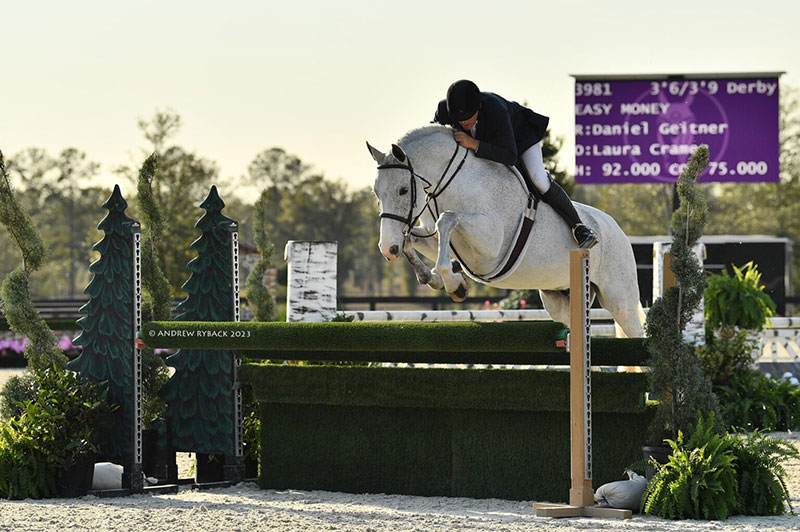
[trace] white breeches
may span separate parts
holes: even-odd
[[[540,193],[544,194],[550,187],[550,179],[548,174],[544,167],[541,143],[541,141],[532,146],[522,153],[521,158],[531,177],[535,186]]]

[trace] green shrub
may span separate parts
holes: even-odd
[[[774,379],[752,369],[746,369],[732,378],[728,386],[719,386],[716,391],[720,401],[722,418],[725,426],[741,430],[787,431],[800,428],[800,387],[794,385],[786,379]]]
[[[96,438],[104,423],[106,415],[114,409],[107,404],[105,385],[81,379],[78,374],[54,367],[17,377],[6,389],[5,402],[14,401],[13,417],[0,426],[0,497],[14,499],[49,497],[57,495],[56,482],[59,471],[70,467],[78,456],[97,453]]]
[[[714,329],[720,327],[739,327],[745,329],[762,330],[770,317],[775,314],[776,306],[770,297],[763,291],[764,286],[760,284],[761,275],[751,260],[741,268],[733,267],[736,276],[731,278],[725,270],[721,275],[712,275],[708,277],[705,292],[705,315],[707,328]]]
[[[251,386],[245,385],[243,388],[243,415],[242,426],[243,432],[244,454],[245,458],[252,460],[258,463],[261,452],[260,416],[258,410],[258,404],[253,395]]]
[[[18,417],[22,414],[22,409],[19,403],[32,399],[33,393],[33,389],[34,373],[28,370],[19,375],[14,375],[8,378],[0,394],[0,417],[7,420]]]
[[[78,456],[86,454],[96,454],[100,451],[96,444],[98,432],[102,430],[108,415],[114,408],[108,404],[106,387],[104,383],[98,383],[83,379],[76,373],[70,371],[51,368],[38,371],[34,377],[32,398],[20,404],[22,413],[18,420],[19,424],[34,441],[37,449],[47,457],[48,462],[58,469],[68,468]]]
[[[497,307],[502,310],[511,309],[532,309],[543,308],[543,307],[538,290],[513,290],[508,293],[507,297],[498,302]]]
[[[729,385],[734,377],[750,370],[753,360],[753,352],[758,348],[758,341],[750,338],[750,331],[727,326],[721,328],[714,334],[707,335],[707,344],[696,347],[696,352],[700,359],[703,371],[715,387]]]
[[[29,428],[12,419],[0,425],[0,498],[9,499],[18,499],[52,497],[57,494],[55,470],[48,460],[46,455],[40,451],[30,433]]]
[[[745,515],[780,515],[785,513],[787,505],[791,511],[790,496],[786,486],[787,474],[781,463],[786,458],[800,458],[800,454],[794,446],[787,442],[771,438],[757,431],[745,438],[730,437],[732,442],[731,448],[736,459],[737,476],[740,502],[737,513]]]
[[[648,484],[643,500],[643,509],[646,514],[671,519],[703,519],[724,520],[735,513],[739,505],[737,498],[738,481],[734,464],[735,458],[728,438],[713,432],[713,413],[706,422],[699,420],[694,432],[685,443],[682,430],[675,441],[666,440],[673,450],[668,462],[662,465],[653,460],[656,472]]]
[[[651,370],[647,372],[650,393],[659,400],[649,433],[652,442],[658,444],[665,438],[676,439],[679,432],[689,430],[699,414],[705,416],[719,407],[710,381],[704,373],[693,348],[684,342],[683,332],[701,301],[705,284],[705,276],[702,266],[693,250],[705,227],[708,208],[701,193],[697,190],[696,181],[707,165],[709,156],[708,147],[702,144],[688,161],[686,169],[680,174],[677,190],[680,201],[679,209],[673,213],[671,224],[673,232],[670,267],[675,276],[676,285],[667,289],[662,296],[653,302],[645,322],[646,346],[649,356],[647,363]]]

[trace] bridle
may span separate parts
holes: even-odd
[[[406,154],[406,164],[383,164],[378,166],[377,170],[392,169],[403,169],[409,172],[411,200],[408,213],[405,217],[394,213],[381,212],[378,218],[386,218],[402,222],[406,225],[402,233],[406,237],[410,235],[420,238],[428,238],[436,234],[435,229],[431,234],[421,235],[413,233],[414,226],[424,212],[428,210],[435,220],[439,218],[439,211],[437,199],[451,183],[463,166],[469,151],[466,147],[464,156],[452,174],[446,182],[442,185],[458,153],[460,145],[456,143],[455,149],[445,169],[435,186],[423,176],[415,172],[409,158]],[[417,178],[425,183],[426,199],[425,203],[415,217]],[[433,208],[430,207],[433,202]]]

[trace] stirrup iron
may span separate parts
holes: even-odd
[[[572,233],[573,237],[578,244],[580,249],[589,249],[593,247],[598,243],[598,239],[593,230],[584,224],[580,223],[572,227]],[[587,233],[582,241],[578,239],[577,232],[580,228],[584,228]]]

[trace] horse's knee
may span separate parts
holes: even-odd
[[[458,214],[454,212],[450,211],[446,211],[441,213],[435,224],[436,229],[439,234],[446,233],[450,233],[457,224],[458,222]]]

